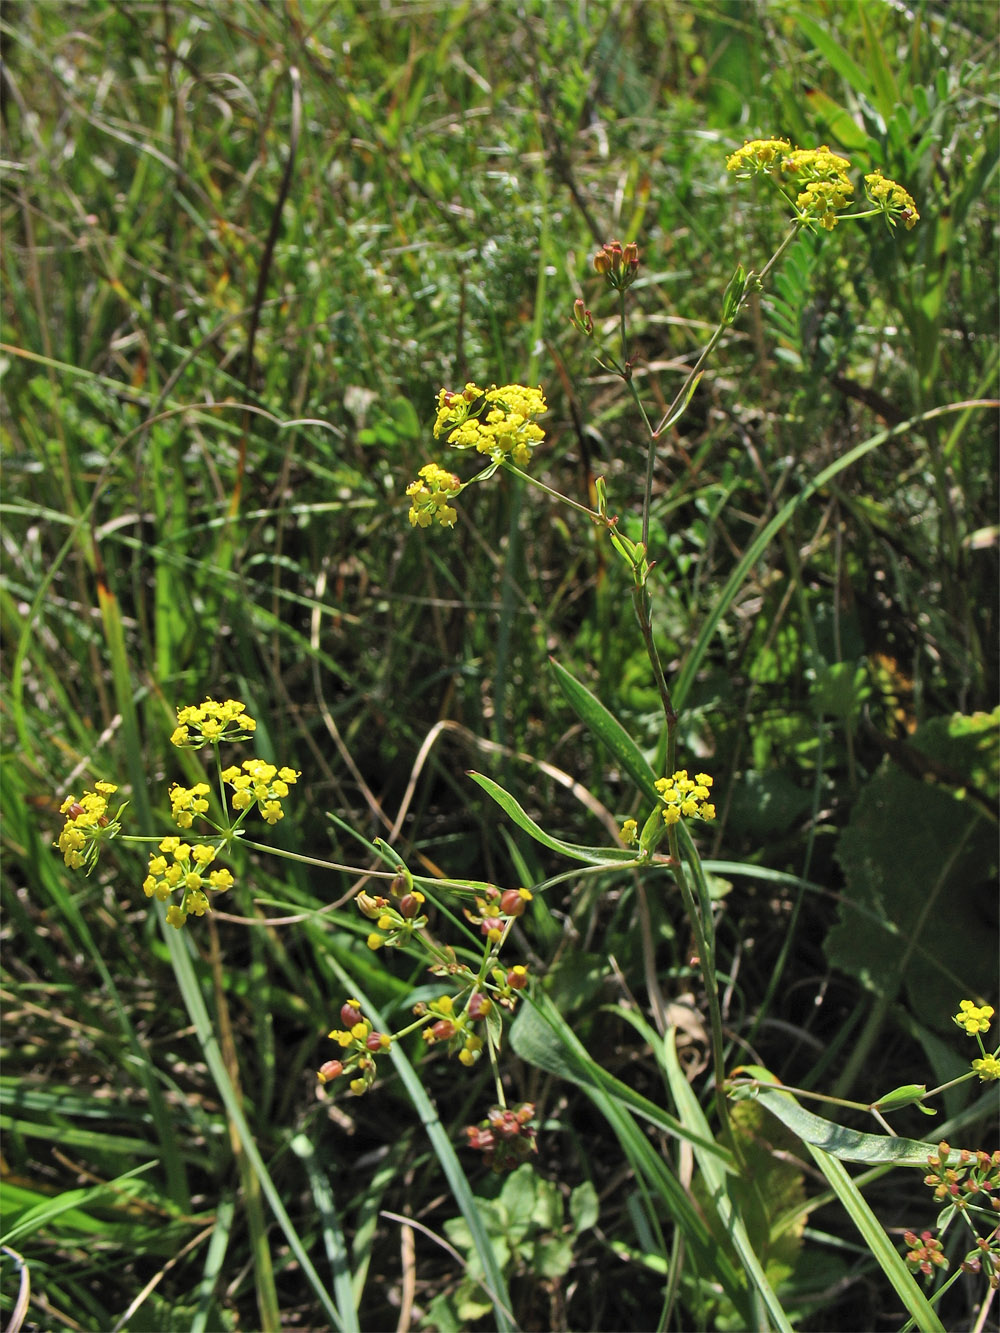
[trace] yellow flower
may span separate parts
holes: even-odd
[[[256,801],[264,821],[272,825],[285,816],[280,802],[301,774],[290,767],[283,767],[279,770],[274,765],[259,759],[245,760],[240,768],[234,765],[222,771],[221,776],[223,783],[231,789],[230,803],[235,811],[249,810]]]
[[[967,999],[960,1002],[960,1012],[953,1017],[953,1021],[970,1035],[974,1035],[987,1032],[994,1013],[993,1007],[988,1005],[977,1007],[973,1001]]]
[[[457,518],[457,512],[448,502],[460,493],[462,486],[458,477],[433,463],[429,463],[420,469],[417,479],[407,487],[406,494],[410,499],[409,520],[412,526],[429,527],[435,520],[443,527],[453,527]]]
[[[791,148],[790,142],[784,139],[748,140],[743,147],[727,158],[726,169],[747,177],[757,172],[770,172],[780,165],[781,159]]]
[[[544,439],[544,431],[534,421],[548,410],[542,389],[513,384],[481,390],[471,383],[460,396],[444,390],[439,395],[439,410],[434,429],[435,437],[447,433],[447,441],[453,448],[474,449],[499,463],[508,459],[519,466],[528,464],[532,450]]]
[[[865,176],[866,191],[871,202],[882,209],[890,226],[894,226],[897,215],[903,222],[907,230],[911,230],[916,224],[920,217],[913,199],[905,189],[894,181],[883,176],[880,169]]]
[[[1000,1059],[994,1056],[987,1056],[983,1058],[972,1061],[972,1067],[982,1081],[991,1081],[1000,1079]]]
[[[207,744],[217,744],[224,740],[229,741],[245,739],[256,730],[256,721],[245,712],[246,705],[236,700],[216,701],[209,698],[203,704],[183,707],[177,710],[178,725],[171,736],[171,743],[179,747],[198,749]]]
[[[192,827],[194,817],[207,812],[210,804],[204,798],[210,789],[207,783],[199,783],[190,789],[184,788],[174,783],[169,792],[174,822],[181,828],[188,829]]]
[[[79,799],[73,795],[67,796],[60,807],[60,812],[66,816],[66,820],[55,844],[63,855],[65,864],[72,869],[84,868],[89,874],[96,864],[102,843],[115,837],[121,831],[120,816],[126,805],[121,805],[113,816],[108,814],[108,799],[117,789],[117,785],[104,781],[97,781],[94,791],[85,791]]]
[[[210,844],[202,843],[192,845],[181,842],[176,836],[162,839],[158,851],[151,854],[142,888],[146,897],[165,903],[179,890],[182,896],[179,903],[171,903],[167,912],[167,922],[178,929],[184,925],[188,915],[202,916],[210,909],[210,902],[206,891],[206,872],[216,857],[218,849]],[[234,879],[228,869],[216,869],[207,873],[207,885],[212,891],[221,892],[233,887]]]
[[[713,782],[711,775],[697,773],[694,779],[689,778],[687,769],[674,771],[671,776],[658,779],[655,785],[664,803],[662,817],[668,826],[678,823],[682,817],[695,817],[704,820],[715,819],[715,806],[708,800]]]

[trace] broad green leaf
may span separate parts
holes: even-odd
[[[599,1204],[596,1191],[592,1183],[588,1180],[575,1187],[570,1196],[569,1209],[574,1231],[577,1234],[596,1225],[599,1214]]]
[[[532,1272],[542,1277],[552,1279],[565,1275],[573,1265],[573,1248],[571,1239],[562,1237],[547,1237],[537,1241],[533,1249],[532,1264]]]

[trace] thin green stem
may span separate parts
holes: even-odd
[[[508,461],[504,461],[502,465],[505,470],[517,476],[558,501],[582,514],[597,523],[607,524],[607,520],[599,513],[561,493],[551,488],[530,474],[524,471]]]
[[[668,843],[673,864],[672,868],[675,881],[680,891],[686,915],[695,938],[699,966],[709,1009],[711,1050],[714,1076],[714,1097],[721,1130],[725,1132],[728,1125],[728,1115],[725,1088],[725,1068],[721,1014],[715,970],[714,940],[709,937],[711,923],[704,921],[689,882],[681,857],[676,827],[668,827]]]

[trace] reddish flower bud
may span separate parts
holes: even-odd
[[[412,919],[417,915],[420,909],[420,900],[412,893],[407,893],[399,900],[398,909],[401,915],[407,919]]]
[[[431,1025],[430,1029],[431,1039],[435,1041],[441,1041],[450,1039],[454,1035],[456,1030],[455,1025],[451,1020],[442,1019]]]
[[[341,1061],[337,1060],[329,1060],[323,1064],[318,1072],[319,1081],[324,1084],[338,1077],[343,1073],[344,1067]]]
[[[477,992],[471,998],[469,1002],[468,1011],[471,1018],[476,1021],[486,1017],[492,1010],[493,1006],[492,1002],[487,996]]]
[[[522,965],[517,965],[509,970],[506,977],[507,985],[514,990],[518,990],[524,988],[528,982],[528,976],[527,969]]]
[[[357,1024],[363,1021],[363,1016],[359,1008],[353,1002],[348,1001],[341,1008],[340,1013],[341,1019],[346,1029],[351,1029]]]
[[[387,899],[373,897],[361,891],[356,897],[355,902],[362,914],[371,919],[376,919],[387,904]]]
[[[512,917],[520,917],[524,912],[528,901],[522,896],[519,890],[508,889],[501,895],[500,906],[505,915]]]
[[[409,886],[408,881],[405,875],[401,873],[396,875],[390,884],[390,894],[394,897],[398,898],[408,891]]]
[[[388,1037],[384,1034],[373,1031],[367,1036],[365,1044],[369,1051],[376,1052],[386,1049],[390,1043]]]

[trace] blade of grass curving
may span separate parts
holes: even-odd
[[[929,1155],[936,1151],[936,1144],[899,1137],[866,1133],[846,1128],[806,1110],[787,1094],[777,1091],[761,1090],[756,1098],[808,1145],[819,1147],[836,1159],[868,1165],[889,1164],[925,1167]]]
[[[14,1245],[22,1237],[41,1230],[63,1215],[78,1213],[81,1219],[76,1223],[90,1229],[99,1226],[92,1215],[82,1212],[86,1205],[98,1204],[107,1198],[116,1200],[123,1196],[136,1196],[141,1184],[134,1178],[152,1169],[155,1163],[147,1162],[133,1168],[105,1184],[66,1190],[54,1197],[46,1197],[34,1206],[17,1212],[13,1224],[0,1235],[0,1245]],[[10,1217],[10,1212],[5,1208],[5,1214]]]
[[[391,1146],[386,1160],[374,1168],[374,1173],[368,1182],[356,1216],[352,1241],[352,1279],[353,1301],[355,1308],[359,1308],[367,1279],[382,1201],[389,1186],[409,1162],[409,1138],[404,1136]]]
[[[592,692],[578,681],[551,656],[549,662],[562,693],[591,734],[610,752],[644,795],[655,804],[659,798],[655,786],[655,774],[639,748],[625,729]]]
[[[661,1107],[623,1083],[592,1058],[554,1006],[546,997],[535,995],[523,1006],[511,1030],[511,1044],[519,1057],[550,1073],[574,1083],[588,1091],[599,1090],[667,1134],[698,1145],[708,1152],[716,1154],[724,1168],[729,1169],[732,1155],[711,1136],[701,1137]]]
[[[361,1292],[356,1292],[352,1283],[352,1260],[336,1208],[328,1174],[320,1169],[312,1142],[305,1134],[297,1134],[289,1146],[304,1164],[322,1227],[324,1244],[333,1275],[333,1288],[337,1305],[342,1314],[344,1333],[361,1333],[357,1319],[357,1305]]]
[[[516,1333],[516,1323],[502,1270],[482,1221],[471,1186],[459,1161],[455,1150],[415,1069],[397,1044],[392,1045],[389,1054],[426,1132],[457,1204],[467,1224],[483,1269],[486,1293],[494,1307],[498,1333]],[[366,1014],[383,1030],[388,1030],[376,1007],[370,1003],[347,972],[333,960],[331,966],[349,994],[357,996]]]
[[[792,1327],[754,1251],[741,1218],[737,1215],[727,1189],[725,1175],[716,1156],[695,1145],[694,1152],[709,1192],[712,1204],[741,1261],[748,1278],[756,1289],[775,1327],[783,1333],[792,1333]],[[662,1040],[663,1064],[680,1118],[704,1137],[711,1137],[711,1131],[701,1106],[685,1076],[677,1056],[674,1030],[670,1028]]]

